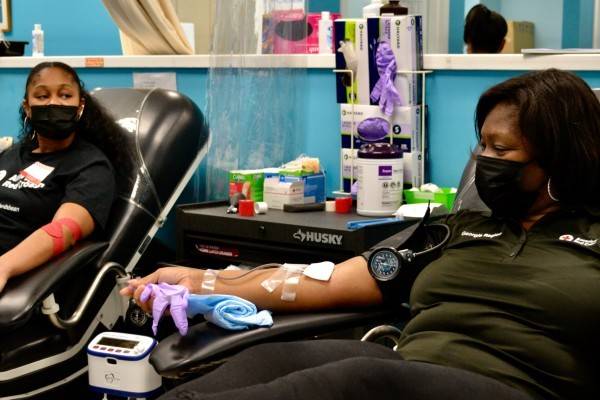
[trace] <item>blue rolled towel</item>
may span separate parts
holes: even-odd
[[[251,326],[270,326],[274,323],[270,312],[266,310],[258,312],[256,306],[252,303],[239,297],[230,295],[200,295],[190,294],[188,298],[187,313],[188,317],[192,317],[199,314],[203,315],[205,319],[223,328],[231,330],[240,330],[249,328]]]

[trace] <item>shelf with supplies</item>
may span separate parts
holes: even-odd
[[[423,69],[432,71],[461,70],[516,70],[520,71],[544,69],[551,65],[556,68],[578,71],[600,71],[600,54],[433,54],[423,54]],[[107,55],[24,57],[0,57],[0,68],[31,68],[43,61],[62,61],[76,68],[105,68],[109,69],[130,68],[183,68],[202,69],[211,67],[211,55],[147,55],[141,56]],[[287,68],[330,69],[335,67],[335,54],[260,55],[251,55],[227,55],[217,56],[220,64],[231,64],[235,66],[247,68]]]
[[[412,179],[411,183],[414,187],[418,187],[424,183],[425,171],[426,137],[426,76],[434,71],[428,70],[408,71],[402,70],[396,72],[397,75],[402,74],[416,74],[421,75],[421,101],[416,105],[420,110],[418,131],[419,135],[417,144],[415,147],[418,159],[412,162],[412,166],[418,166],[418,172],[412,171]],[[349,171],[350,184],[354,184],[355,178],[354,174],[355,170],[354,142],[357,137],[358,137],[355,108],[358,104],[352,102],[346,104],[350,109],[351,118],[350,129],[350,144]],[[339,190],[333,191],[333,194],[337,196],[346,196],[351,194],[344,187],[345,172],[344,163],[344,149],[340,147],[340,183]],[[355,84],[354,71],[347,69],[333,69],[334,74],[348,74],[350,77],[350,87],[354,87]],[[393,127],[390,123],[390,129],[385,137],[389,137],[390,143],[393,143],[394,135],[391,131]],[[411,142],[416,139],[418,138],[411,138]]]

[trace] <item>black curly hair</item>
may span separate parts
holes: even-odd
[[[28,89],[35,76],[45,69],[50,68],[58,68],[70,75],[77,86],[81,97],[85,102],[85,107],[77,126],[77,134],[98,147],[107,157],[117,170],[127,166],[130,162],[130,157],[127,151],[127,143],[121,127],[117,124],[112,116],[86,91],[83,83],[74,69],[65,63],[53,61],[40,63],[33,67],[26,80],[24,98],[27,99]],[[21,105],[20,109],[21,127],[19,139],[22,144],[33,146],[37,145],[37,140],[33,132],[33,128],[28,121],[24,107]]]

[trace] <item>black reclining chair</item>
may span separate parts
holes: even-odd
[[[375,341],[384,338],[391,338],[400,332],[397,327],[403,325],[409,318],[408,308],[404,305],[396,308],[388,309],[379,308],[353,311],[273,315],[274,325],[269,328],[260,328],[244,331],[228,331],[206,322],[191,326],[187,335],[183,337],[178,334],[174,334],[162,340],[152,353],[150,361],[159,374],[170,379],[187,379],[191,376],[208,372],[226,361],[228,357],[251,345],[273,341],[286,341],[327,336],[333,333],[359,327],[364,334],[363,340]],[[489,210],[480,199],[474,184],[475,163],[472,158],[464,169],[452,212],[456,212],[462,209],[479,210]]]
[[[86,346],[96,333],[111,329],[124,314],[127,306],[118,294],[115,276],[124,277],[132,270],[155,234],[164,222],[169,211],[198,167],[209,146],[208,128],[202,113],[190,99],[174,91],[125,89],[97,89],[91,94],[109,110],[123,128],[134,168],[122,171],[116,165],[118,197],[112,207],[104,242],[84,241],[42,267],[9,281],[5,289],[0,295],[0,398],[30,398],[36,396],[47,399],[55,387],[65,384],[87,372]]]

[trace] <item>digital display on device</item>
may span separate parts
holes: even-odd
[[[136,345],[140,343],[141,342],[137,341],[122,339],[106,337],[102,337],[97,343],[98,345],[102,345],[129,349],[133,349]]]

